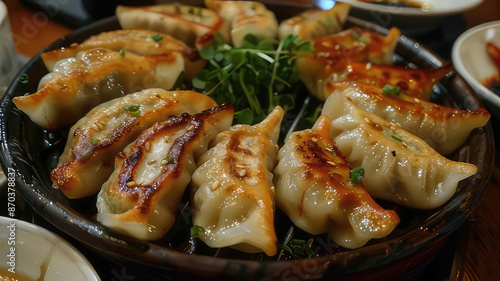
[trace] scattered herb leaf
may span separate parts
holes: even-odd
[[[158,42],[162,40],[163,38],[164,37],[160,34],[154,34],[153,36],[152,34],[152,39],[156,42]]]
[[[204,233],[205,232],[204,228],[198,225],[194,225],[190,230],[190,234],[191,238],[198,238],[200,233]]]
[[[123,59],[125,56],[125,52],[122,48],[119,52],[120,55]]]
[[[391,134],[391,140],[392,140],[400,144],[403,142],[403,139],[399,136],[395,134]]]
[[[99,140],[97,139],[92,139],[91,142],[92,145],[97,145],[99,142]]]
[[[395,87],[387,84],[382,88],[382,92],[387,95],[392,95],[396,96],[400,95],[401,91],[401,88],[398,86]]]
[[[19,83],[26,84],[29,82],[29,78],[28,74],[23,74],[19,76],[18,81]]]
[[[82,161],[87,159],[88,158],[92,155],[92,151],[87,152],[85,155],[84,154],[81,158]]]
[[[133,111],[131,115],[134,117],[136,117],[140,116],[141,113],[140,110],[135,110],[137,111]]]
[[[135,111],[139,110],[140,106],[138,105],[130,105],[132,106],[128,106],[124,108],[126,111]]]
[[[360,182],[361,180],[364,176],[365,172],[364,168],[360,167],[358,167],[351,170],[351,182],[356,183]]]
[[[297,259],[306,257],[310,257],[314,254],[312,250],[305,240],[299,239],[294,239],[288,244],[290,245],[280,245],[280,248],[288,252],[293,258],[297,258]]]

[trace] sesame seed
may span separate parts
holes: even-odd
[[[135,181],[129,181],[131,182],[127,182],[126,185],[128,187],[135,187],[137,185]]]
[[[246,172],[246,171],[247,170],[243,169],[241,170],[240,170],[238,174],[240,174],[238,175],[242,177],[245,176]]]
[[[337,164],[335,162],[331,161],[327,161],[328,164],[333,166],[337,166]]]
[[[160,164],[163,165],[164,165],[168,164],[168,160],[166,159],[162,159],[164,160],[161,160]]]
[[[221,183],[217,180],[215,180],[212,185],[212,190],[216,189],[219,185]]]
[[[149,141],[145,143],[145,148],[147,152],[149,152],[151,147],[151,145]]]

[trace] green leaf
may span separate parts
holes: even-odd
[[[237,124],[246,124],[251,125],[253,121],[254,115],[252,111],[248,108],[244,108],[243,110],[238,111],[234,113],[234,119]]]
[[[213,45],[214,44],[211,44],[204,47],[200,50],[199,51],[200,56],[204,59],[209,60],[213,58],[215,54],[215,49]]]
[[[190,234],[191,238],[198,238],[199,236],[199,234],[201,234],[205,232],[204,228],[198,225],[194,225],[194,226],[190,228]]]
[[[205,87],[207,83],[196,76],[192,79],[192,84],[194,88],[199,89],[205,89]]]
[[[139,105],[131,105],[129,106],[128,106],[124,108],[126,112],[127,111],[136,111],[141,108],[140,107]]]
[[[241,48],[252,49],[257,49],[259,42],[258,38],[254,35],[254,34],[250,33],[246,35],[245,36],[243,39]]]
[[[391,95],[396,96],[400,95],[401,91],[401,88],[398,86],[395,87],[391,85],[387,84],[382,88],[382,93],[386,94],[387,95]]]
[[[18,79],[18,82],[22,84],[27,84],[29,82],[29,78],[28,74],[27,74],[23,73],[25,74],[20,75]]]
[[[365,172],[364,168],[360,167],[358,167],[351,170],[351,174],[350,179],[351,177],[351,182],[356,183],[360,182],[361,180],[364,176]]]
[[[152,39],[156,42],[160,42],[163,38],[164,37],[160,34],[154,34],[152,37]]]

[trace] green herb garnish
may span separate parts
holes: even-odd
[[[92,145],[97,145],[99,142],[99,140],[97,139],[92,139],[91,142]]]
[[[140,109],[140,106],[138,105],[130,105],[132,106],[128,106],[124,108],[126,111],[136,111]]]
[[[158,42],[162,40],[163,38],[164,37],[160,34],[154,34],[153,36],[152,34],[152,39],[156,42]]]
[[[125,56],[125,52],[122,48],[119,52],[120,55],[123,59]]]
[[[392,95],[396,96],[400,95],[401,91],[401,88],[398,86],[395,87],[387,84],[382,88],[382,92],[387,95]]]
[[[391,134],[391,140],[392,140],[398,143],[399,144],[401,144],[403,141],[403,139],[399,136],[395,134]]]
[[[19,83],[26,84],[29,82],[29,76],[27,74],[23,74],[19,76],[18,81]]]
[[[204,228],[198,225],[194,225],[194,226],[190,228],[190,234],[191,238],[198,238],[200,233],[204,233],[205,232]]]
[[[306,242],[305,240],[299,239],[294,239],[288,244],[290,245],[280,245],[280,248],[286,251],[294,258],[298,258],[311,257],[314,253],[310,247]]]
[[[81,158],[81,160],[85,160],[91,156],[92,155],[92,151],[87,152],[85,155],[84,154]]]
[[[135,110],[137,111],[133,111],[131,115],[134,117],[136,117],[140,116],[141,113],[140,110]]]
[[[364,168],[360,167],[358,167],[351,170],[351,172],[350,179],[351,177],[351,182],[356,183],[360,182],[361,180],[364,176],[365,172]]]
[[[231,103],[235,108],[235,123],[254,124],[261,121],[278,105],[282,106],[286,111],[292,109],[295,105],[295,100],[300,89],[298,73],[295,64],[297,58],[315,50],[309,41],[301,42],[297,35],[289,35],[281,41],[270,39],[260,40],[252,34],[246,35],[240,48],[234,48],[224,43],[225,39],[222,35],[217,34],[211,44],[206,46],[200,50],[200,56],[208,61],[207,67],[198,73],[192,81],[192,87],[210,96],[218,103]]]

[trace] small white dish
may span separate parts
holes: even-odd
[[[484,102],[486,107],[494,114],[500,118],[500,97],[484,86],[481,82],[494,76],[499,74],[496,66],[486,50],[486,42],[491,42],[500,46],[500,21],[492,21],[472,28],[466,31],[458,37],[453,46],[452,51],[452,58],[453,64],[456,70],[472,87]]]
[[[395,26],[399,28],[403,34],[412,36],[421,35],[436,29],[441,23],[443,18],[450,15],[462,13],[475,7],[482,3],[485,0],[414,0],[415,3],[425,3],[422,8],[414,7],[398,6],[391,4],[385,4],[366,2],[355,0],[337,0],[352,5],[350,15],[364,19],[372,23],[388,28]]]
[[[53,233],[39,226],[19,220],[4,217],[0,217],[0,276],[7,273],[10,268],[14,267],[16,274],[22,275],[27,280],[47,280],[98,281],[100,278],[86,258],[75,248],[65,240]]]

